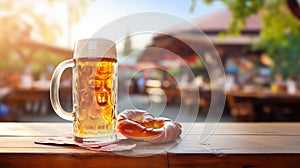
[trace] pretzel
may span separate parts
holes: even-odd
[[[153,143],[162,143],[172,141],[176,139],[181,133],[181,125],[178,123],[170,119],[162,117],[155,118],[149,113],[145,111],[141,110],[134,109],[132,110],[126,110],[118,115],[117,126],[117,130],[126,137],[131,138],[137,140],[141,140]]]

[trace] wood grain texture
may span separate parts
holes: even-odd
[[[203,143],[197,141],[198,137],[197,135],[187,135],[182,141],[172,148],[173,149],[168,150],[168,153],[201,153],[199,154],[208,153],[213,153],[236,154],[251,154],[268,153],[272,154],[277,153],[300,153],[300,136],[282,136],[276,135],[272,136],[268,135],[212,135],[208,140]]]
[[[297,167],[300,159],[300,123],[220,123],[208,140],[202,143],[198,141],[204,127],[205,123],[182,123],[184,129],[184,133],[181,138],[175,143],[160,144],[152,145],[147,143],[137,142],[137,148],[126,153],[100,152],[90,151],[82,148],[71,146],[59,146],[34,144],[34,140],[38,140],[72,133],[72,123],[0,123],[0,167],[79,167],[179,167],[278,167]]]
[[[192,154],[168,154],[169,162],[169,167],[187,167],[189,168],[194,167],[217,168],[215,167],[226,168],[260,168],[258,167],[265,168],[290,168],[299,167],[300,154],[288,154],[290,155],[284,154],[223,154],[200,154],[196,155]]]
[[[10,167],[14,167],[18,168],[23,167],[28,167],[32,168],[39,167],[47,167],[51,168],[56,167],[61,167],[66,168],[73,167],[71,168],[78,167],[83,167],[87,168],[92,167],[139,167],[143,168],[147,167],[151,167],[155,168],[160,167],[168,167],[167,157],[166,154],[156,155],[151,156],[147,157],[128,157],[120,155],[113,153],[94,152],[68,153],[67,152],[63,153],[48,153],[41,153],[0,153],[0,162],[1,168]]]

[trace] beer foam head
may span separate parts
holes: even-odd
[[[110,58],[117,59],[116,49],[115,44],[114,42],[106,39],[96,38],[92,39],[82,39],[77,41],[74,48],[74,58]]]

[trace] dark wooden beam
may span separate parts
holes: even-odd
[[[22,46],[27,47],[34,51],[39,50],[45,50],[51,52],[60,56],[62,56],[68,58],[72,58],[73,54],[73,51],[70,49],[60,47],[51,45],[44,43],[38,42],[31,40],[21,40],[18,44],[20,48]]]

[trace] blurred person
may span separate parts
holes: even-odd
[[[294,78],[288,77],[286,81],[287,93],[289,94],[293,94],[297,92],[296,83],[293,79]]]
[[[237,76],[238,74],[238,70],[239,72],[238,66],[235,59],[231,58],[227,60],[225,66],[225,73],[229,75]]]
[[[24,71],[24,72],[21,76],[21,87],[26,88],[31,88],[33,84],[33,77],[31,73],[31,68],[28,66],[27,66]]]
[[[257,71],[255,65],[254,67],[254,63],[249,60],[245,58],[242,58],[239,63],[239,68],[238,83],[241,84],[253,84],[254,80],[253,80],[257,74]]]
[[[282,75],[280,74],[275,74],[274,77],[274,81],[271,88],[272,92],[283,91],[287,90],[286,89],[286,84],[284,80]]]
[[[236,77],[233,75],[227,75],[226,77],[225,90],[232,90],[236,89]]]
[[[179,82],[179,86],[182,88],[188,87],[187,86],[188,83],[189,77],[188,73],[184,73],[181,77]]]
[[[138,92],[140,93],[144,93],[145,89],[145,78],[142,76],[140,76],[137,80],[137,84]]]
[[[272,72],[271,68],[264,66],[262,66],[258,68],[258,73],[254,80],[255,80],[255,83],[265,86],[268,86],[271,82],[271,76]]]

